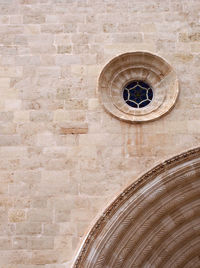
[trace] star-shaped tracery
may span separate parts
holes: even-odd
[[[141,81],[131,81],[133,82],[129,82],[125,87],[123,91],[123,97],[126,103],[130,106],[136,108],[141,108],[147,106],[151,101],[153,97],[153,91],[151,87],[145,82]]]

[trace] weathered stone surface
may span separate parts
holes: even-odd
[[[59,132],[61,135],[72,134],[84,134],[88,133],[88,125],[87,123],[83,123],[77,122],[79,123],[74,122],[76,123],[63,123],[58,126],[59,128]]]
[[[11,222],[18,222],[25,221],[26,219],[26,215],[25,211],[21,209],[22,210],[18,209],[11,209],[10,211],[9,209],[8,216],[8,220]]]
[[[200,107],[199,80],[200,52],[199,15],[200,4],[199,0],[125,0],[121,1],[109,0],[0,0],[0,219],[0,268],[70,268],[81,241],[91,226],[92,221],[113,199],[122,190],[142,173],[164,159],[200,144],[200,126],[199,121]],[[171,112],[157,121],[136,125],[119,121],[106,112],[100,102],[97,90],[98,78],[104,66],[113,58],[120,54],[137,50],[144,50],[162,56],[172,65],[180,81],[180,94],[177,104]]]

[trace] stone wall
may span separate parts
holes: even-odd
[[[0,219],[0,268],[69,268],[83,238],[96,219],[110,202],[129,184],[151,167],[167,158],[200,144],[200,103],[199,85],[200,47],[199,0],[57,0],[0,0]],[[120,121],[107,113],[99,102],[97,91],[97,79],[102,69],[109,60],[122,53],[137,50],[146,50],[157,54],[165,58],[177,72],[180,83],[180,96],[174,109],[164,117],[153,122],[140,124],[132,124]]]

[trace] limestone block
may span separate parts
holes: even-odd
[[[56,209],[55,212],[55,221],[60,223],[61,222],[69,222],[71,217],[70,216],[70,208],[66,208],[64,207],[62,208]]]
[[[71,39],[69,35],[65,34],[58,34],[60,35],[55,35],[55,43],[56,45],[65,46],[70,44],[71,43]]]
[[[20,250],[16,250],[2,251],[1,254],[1,259],[0,266],[1,264],[3,268],[6,267],[16,268],[18,266],[22,265],[22,264],[27,266],[28,265],[30,264],[31,254],[31,253],[25,250],[24,250],[18,249]]]
[[[13,15],[17,14],[18,9],[16,5],[12,5],[12,4],[5,5],[5,1],[4,4],[0,6],[0,14],[7,15]]]
[[[20,144],[21,142],[21,137],[18,135],[0,135],[0,146],[15,146]]]
[[[33,264],[40,265],[44,265],[56,263],[58,259],[58,253],[57,255],[56,251],[52,250],[44,250],[42,251],[38,250],[34,250],[32,255],[31,262]]]
[[[72,48],[69,44],[68,46],[58,46],[57,49],[57,53],[60,54],[66,54],[66,53],[70,54],[72,52]]]
[[[113,35],[113,40],[114,42],[125,43],[129,43],[142,42],[142,40],[143,38],[141,33],[137,33],[125,34],[120,34],[116,33],[118,34]]]
[[[49,24],[45,25],[41,25],[41,32],[44,33],[50,33],[55,34],[62,33],[63,31],[63,25],[61,24]]]
[[[193,43],[192,45],[191,43],[191,48],[192,52],[200,52],[200,44],[198,43]]]
[[[36,237],[28,238],[27,245],[28,248],[32,250],[42,250],[46,249],[44,250],[53,249],[54,247],[54,241],[53,237],[45,236],[41,236],[43,237]]]
[[[24,210],[16,209],[11,209],[10,211],[9,209],[8,216],[8,220],[11,222],[21,222],[26,220],[26,214]]]
[[[13,15],[11,16],[10,17],[10,24],[22,24],[23,20],[23,17],[20,15]]]
[[[9,100],[5,100],[5,109],[8,111],[13,111],[20,110],[21,106],[21,100],[17,99],[11,99]]]
[[[77,26],[76,22],[70,23],[70,22],[66,24],[64,24],[64,33],[73,33],[77,32]]]
[[[36,142],[38,146],[48,146],[50,143],[52,146],[56,144],[56,141],[54,135],[51,134],[53,133],[48,133],[49,132],[45,133],[42,133],[37,135],[37,140]]]
[[[44,235],[49,236],[54,236],[59,234],[60,226],[59,224],[55,223],[44,223],[43,227],[44,229]]]
[[[9,88],[10,86],[10,78],[2,78],[4,77],[0,78],[0,90],[2,90],[2,91]]]
[[[27,237],[16,236],[15,238],[14,236],[13,243],[13,249],[27,249]]]
[[[7,135],[16,134],[16,124],[12,122],[8,122],[8,123],[3,122],[1,123],[0,124],[0,134]]]
[[[28,24],[40,24],[45,22],[45,16],[41,14],[36,14],[34,15],[24,15],[23,19],[23,23]]]
[[[16,223],[16,234],[19,235],[26,235],[28,236],[37,235],[41,234],[42,230],[42,224],[39,222],[18,222],[20,223]]]
[[[70,257],[73,251],[72,250],[73,237],[71,236],[67,236],[68,239],[66,241],[66,236],[62,236],[64,235],[60,236],[56,236],[55,241],[55,249],[59,250],[59,262],[62,263],[67,261],[70,260],[71,257]]]
[[[27,220],[31,222],[47,222],[51,221],[53,217],[53,213],[51,209],[39,209],[34,208],[30,209],[27,213]]]
[[[81,123],[77,122],[79,123],[73,122],[75,123],[63,123],[59,124],[59,132],[61,135],[72,134],[86,134],[88,131],[88,124],[86,123]]]
[[[1,236],[0,241],[0,250],[6,250],[11,249],[12,245],[12,242],[10,238],[2,238]]]
[[[10,67],[4,67],[4,66],[2,67],[1,65],[0,70],[0,77],[9,77],[7,78],[16,77],[21,77],[23,72],[23,68],[22,66],[12,67],[8,66]],[[1,51],[4,52],[6,51]],[[14,50],[13,51],[14,53]]]
[[[43,122],[51,121],[52,119],[52,113],[48,111],[31,111],[30,114],[30,120],[34,122],[41,122],[45,121]]]
[[[30,120],[29,117],[29,111],[15,111],[14,113],[14,117],[13,121],[18,123],[23,122],[28,122]]]
[[[4,15],[0,15],[0,22],[3,24],[8,24],[9,22],[9,16]],[[12,18],[14,16],[13,14]]]

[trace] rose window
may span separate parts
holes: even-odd
[[[146,83],[143,81],[134,81],[130,82],[124,87],[123,92],[123,97],[126,103],[130,106],[134,108],[141,108],[146,106],[152,101],[153,95],[153,91],[151,87]]]

